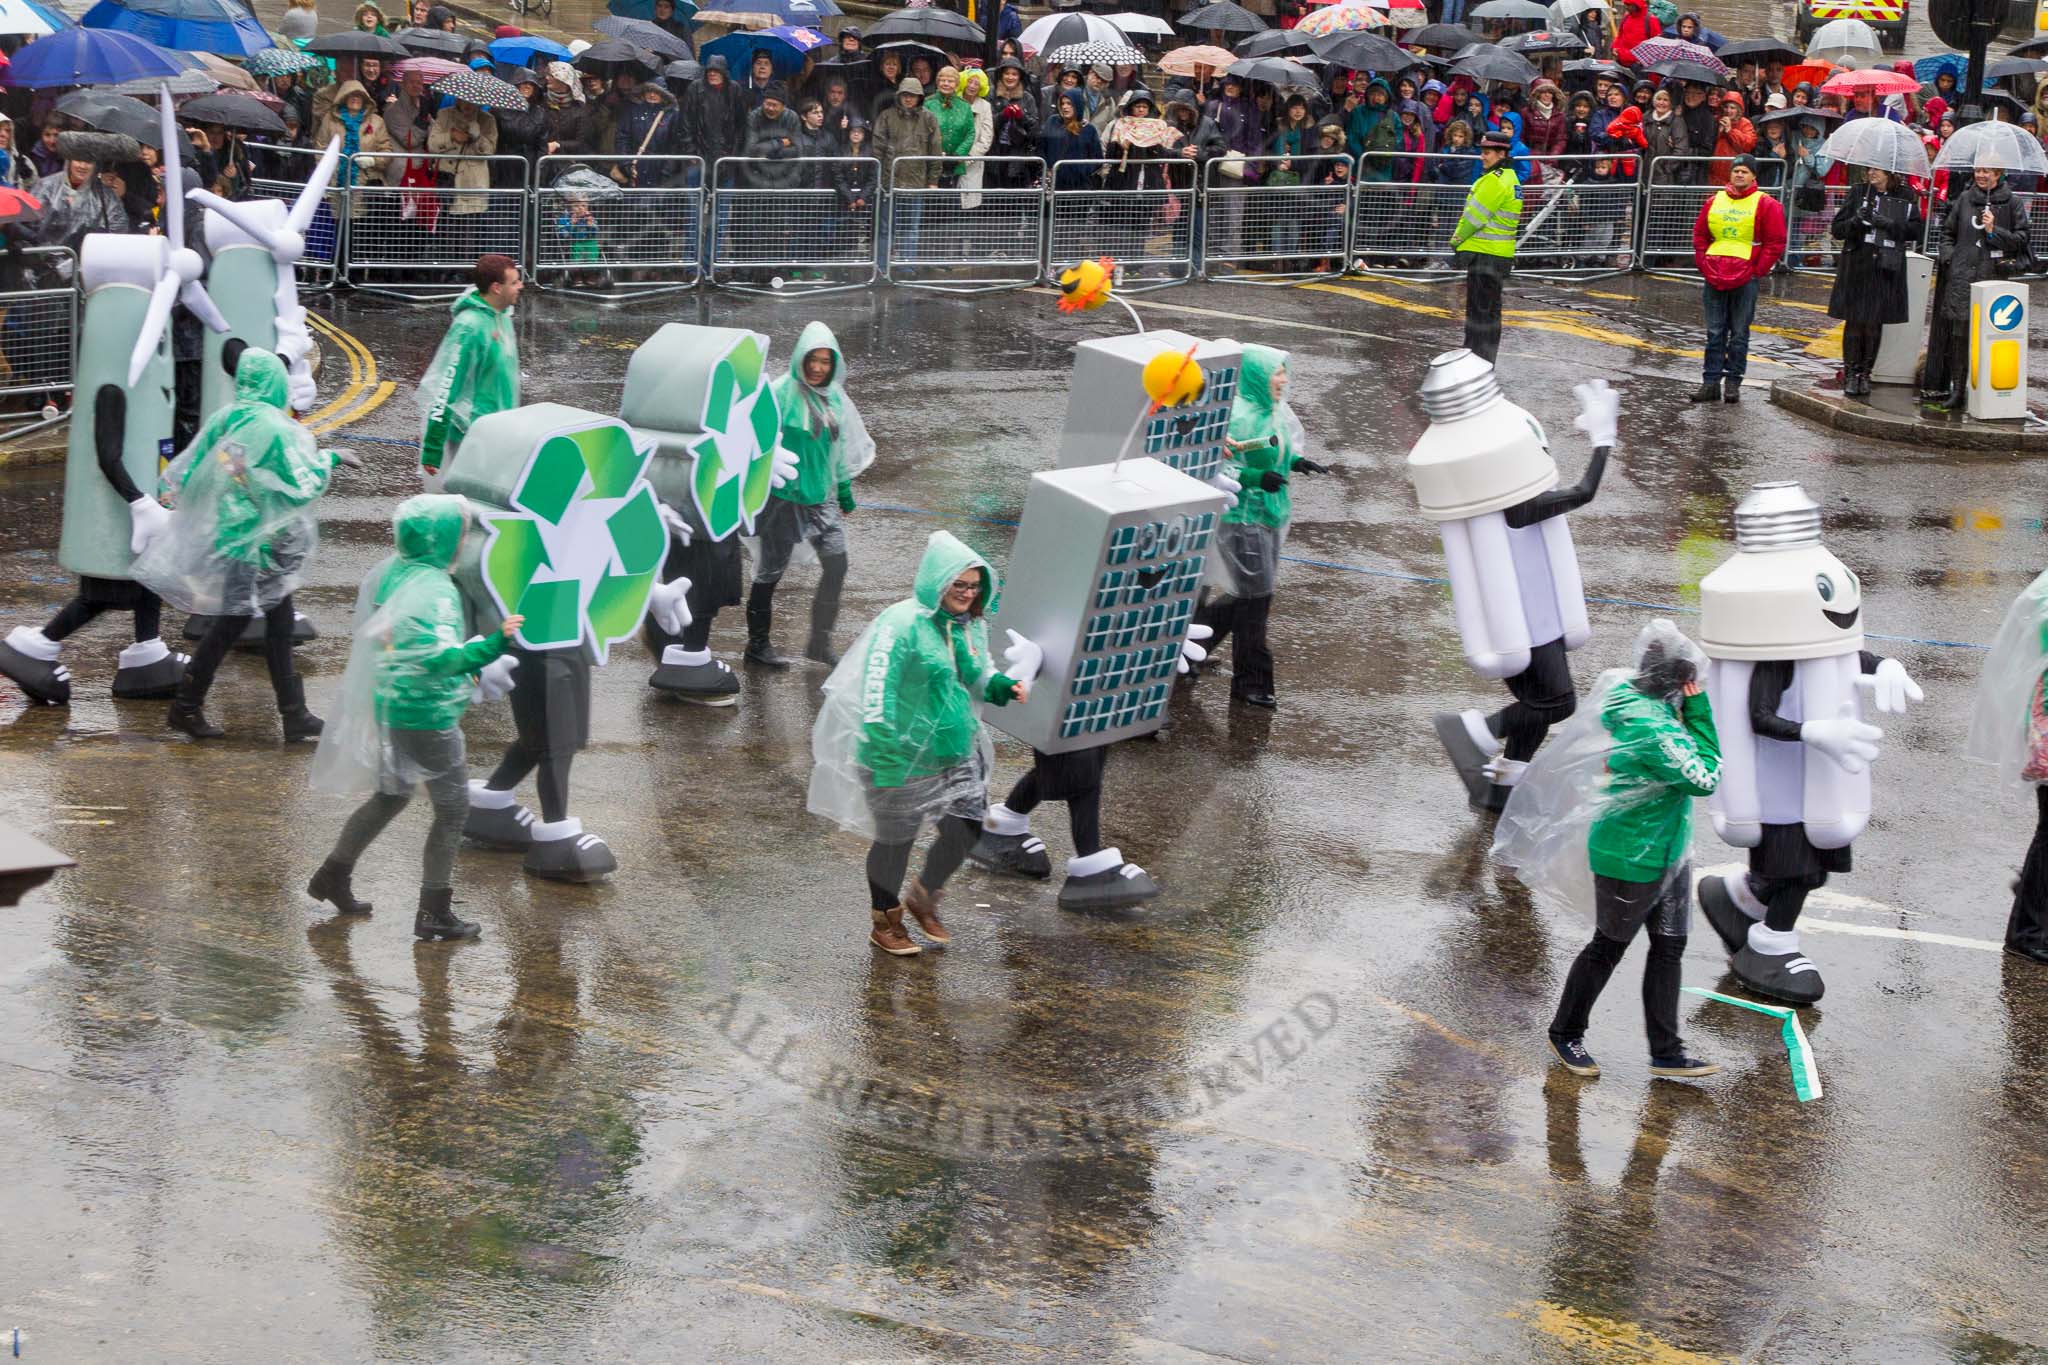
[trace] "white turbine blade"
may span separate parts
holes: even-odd
[[[313,174],[294,203],[287,220],[289,229],[303,237],[310,227],[320,201],[335,176],[340,156],[341,139],[338,135],[331,140]]]
[[[228,200],[203,189],[194,189],[187,192],[186,197],[221,216],[240,230],[275,253],[282,239],[274,226],[257,218],[248,212],[243,203]]]
[[[131,387],[139,383],[162,339],[180,288],[180,280],[175,273],[167,271],[157,283],[152,293],[148,309],[131,356],[128,383]]]
[[[213,332],[221,334],[230,331],[230,326],[199,281],[195,280],[183,285],[178,295],[179,301]]]
[[[178,148],[178,132],[172,100],[167,85],[159,84],[160,132],[163,144],[162,153],[166,189],[164,212],[164,233],[174,252],[184,248],[184,216],[182,204],[176,203],[183,188],[182,173]]]

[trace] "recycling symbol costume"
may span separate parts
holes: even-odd
[[[723,708],[737,703],[739,683],[729,666],[711,656],[708,637],[718,610],[741,602],[742,564],[739,536],[752,534],[771,492],[797,475],[797,459],[778,443],[783,417],[768,376],[769,338],[751,331],[670,323],[638,347],[628,366],[620,417],[653,446],[652,485],[668,511],[669,545],[665,571],[671,582],[686,581],[687,620],[675,631],[657,617],[647,626],[647,644],[660,660],[649,685],[687,701]]]
[[[645,475],[653,448],[614,418],[555,404],[540,404],[479,417],[464,441],[461,460],[446,472],[446,490],[470,500],[484,534],[467,539],[454,571],[475,629],[488,634],[513,612],[527,617],[507,656],[484,670],[482,682],[487,697],[508,687],[518,736],[489,780],[472,782],[465,836],[486,846],[523,852],[528,873],[559,880],[591,882],[616,870],[616,860],[602,838],[586,833],[567,807],[572,758],[588,741],[591,668],[606,661],[611,645],[632,635],[657,599],[666,611],[678,606],[685,585],[656,586],[665,540],[661,511]],[[537,770],[542,820],[514,799],[516,785]]]

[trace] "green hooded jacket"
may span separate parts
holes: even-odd
[[[946,154],[964,156],[971,151],[975,136],[975,119],[971,103],[957,94],[950,96],[934,93],[925,101],[924,108],[933,114],[939,125],[941,143]],[[963,173],[966,165],[963,161],[947,169],[955,175]]]
[[[473,289],[452,304],[452,322],[420,382],[419,393],[425,411],[420,453],[421,465],[429,471],[440,470],[449,447],[458,447],[476,418],[515,407],[519,402],[519,358],[511,310],[498,310]]]
[[[320,449],[310,431],[288,415],[288,370],[273,352],[250,347],[243,352],[236,370],[236,400],[209,418],[193,439],[176,492],[179,501],[212,508],[212,552],[221,557],[266,568],[275,567],[272,542],[324,492],[332,471],[333,454]]]
[[[449,572],[468,522],[465,501],[456,495],[420,494],[403,501],[393,514],[397,557],[386,567],[373,599],[381,612],[389,612],[389,639],[378,661],[375,698],[380,721],[394,728],[441,731],[458,725],[471,699],[471,676],[507,651],[503,630],[466,644],[461,596]]]
[[[1712,795],[1722,772],[1718,739],[1707,694],[1687,695],[1676,713],[1663,699],[1645,694],[1628,681],[1611,687],[1602,704],[1601,721],[1613,738],[1603,812],[1594,820],[1588,839],[1589,861],[1594,874],[1631,882],[1656,882],[1686,858],[1690,843],[1692,797]]]
[[[915,578],[915,596],[884,609],[866,635],[861,669],[859,762],[872,772],[876,787],[899,787],[917,778],[942,772],[968,759],[980,722],[974,707],[978,699],[1004,706],[1014,695],[1016,683],[993,668],[987,641],[987,618],[997,606],[998,582],[992,566],[949,532],[931,534]],[[957,618],[941,609],[941,598],[952,581],[969,568],[980,569],[985,585],[974,612]]]
[[[788,372],[774,383],[773,393],[782,416],[781,444],[798,458],[797,475],[781,488],[771,490],[770,496],[808,506],[818,505],[835,493],[841,510],[851,512],[856,507],[846,462],[843,435],[848,427],[846,412],[852,406],[843,389],[844,359],[835,335],[823,321],[813,319],[801,331]],[[817,348],[831,351],[834,371],[823,390],[814,389],[801,377],[804,358]]]
[[[1288,364],[1288,353],[1264,345],[1248,344],[1243,347],[1237,387],[1227,430],[1231,441],[1256,447],[1238,451],[1233,475],[1242,486],[1236,506],[1224,514],[1223,521],[1272,527],[1285,526],[1291,514],[1291,497],[1286,484],[1270,493],[1259,486],[1263,474],[1276,470],[1284,477],[1290,473],[1298,453],[1271,391],[1273,375]]]
[[[1348,150],[1355,156],[1397,152],[1400,148],[1399,117],[1391,86],[1383,79],[1375,77],[1367,85],[1358,107],[1352,111],[1345,125]],[[1370,155],[1361,165],[1359,179],[1369,181],[1391,181],[1395,175],[1395,159],[1388,155]],[[1376,108],[1371,102],[1370,94],[1375,87],[1387,95],[1387,103]]]

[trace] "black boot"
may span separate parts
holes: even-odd
[[[330,857],[321,866],[307,885],[307,894],[318,900],[332,904],[337,913],[367,915],[372,911],[371,903],[354,899],[351,885],[352,867],[341,864]]]
[[[1690,402],[1715,402],[1721,399],[1721,387],[1718,380],[1703,380],[1701,386],[1690,395]]]
[[[422,888],[414,928],[415,936],[424,941],[470,939],[480,936],[480,927],[475,923],[457,918],[451,910],[452,888]]]
[[[294,676],[275,687],[284,739],[287,743],[317,741],[324,728],[324,722],[305,706],[303,681]]]
[[[167,710],[166,727],[181,731],[196,739],[217,739],[223,737],[225,731],[208,719],[203,711],[204,688],[197,685],[189,671],[181,684],[177,697]]]
[[[1725,403],[1739,403],[1741,399],[1741,377],[1729,376],[1724,376],[1722,383],[1722,398]]]
[[[748,644],[742,657],[749,663],[775,669],[788,669],[794,661],[776,651],[770,639],[773,615],[772,602],[775,585],[756,583],[751,587],[746,607]]]
[[[1942,408],[1947,411],[1955,412],[1964,410],[1967,406],[1967,384],[1965,379],[1959,379],[1952,382]]]

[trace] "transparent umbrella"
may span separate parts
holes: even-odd
[[[1882,64],[1883,56],[1877,35],[1868,23],[1855,19],[1836,19],[1821,25],[1809,40],[1805,55],[1809,61],[1826,61],[1837,65],[1859,68]]]
[[[1853,120],[1835,129],[1823,145],[1821,154],[1835,161],[1857,166],[1873,168],[1908,177],[1925,178],[1930,172],[1928,157],[1921,139],[1904,125],[1882,118],[1866,117]]]
[[[1980,122],[1958,130],[1942,147],[1933,161],[1933,169],[1973,169],[1980,166],[2011,172],[2048,174],[2048,155],[2039,141],[2020,125],[2003,122]]]

